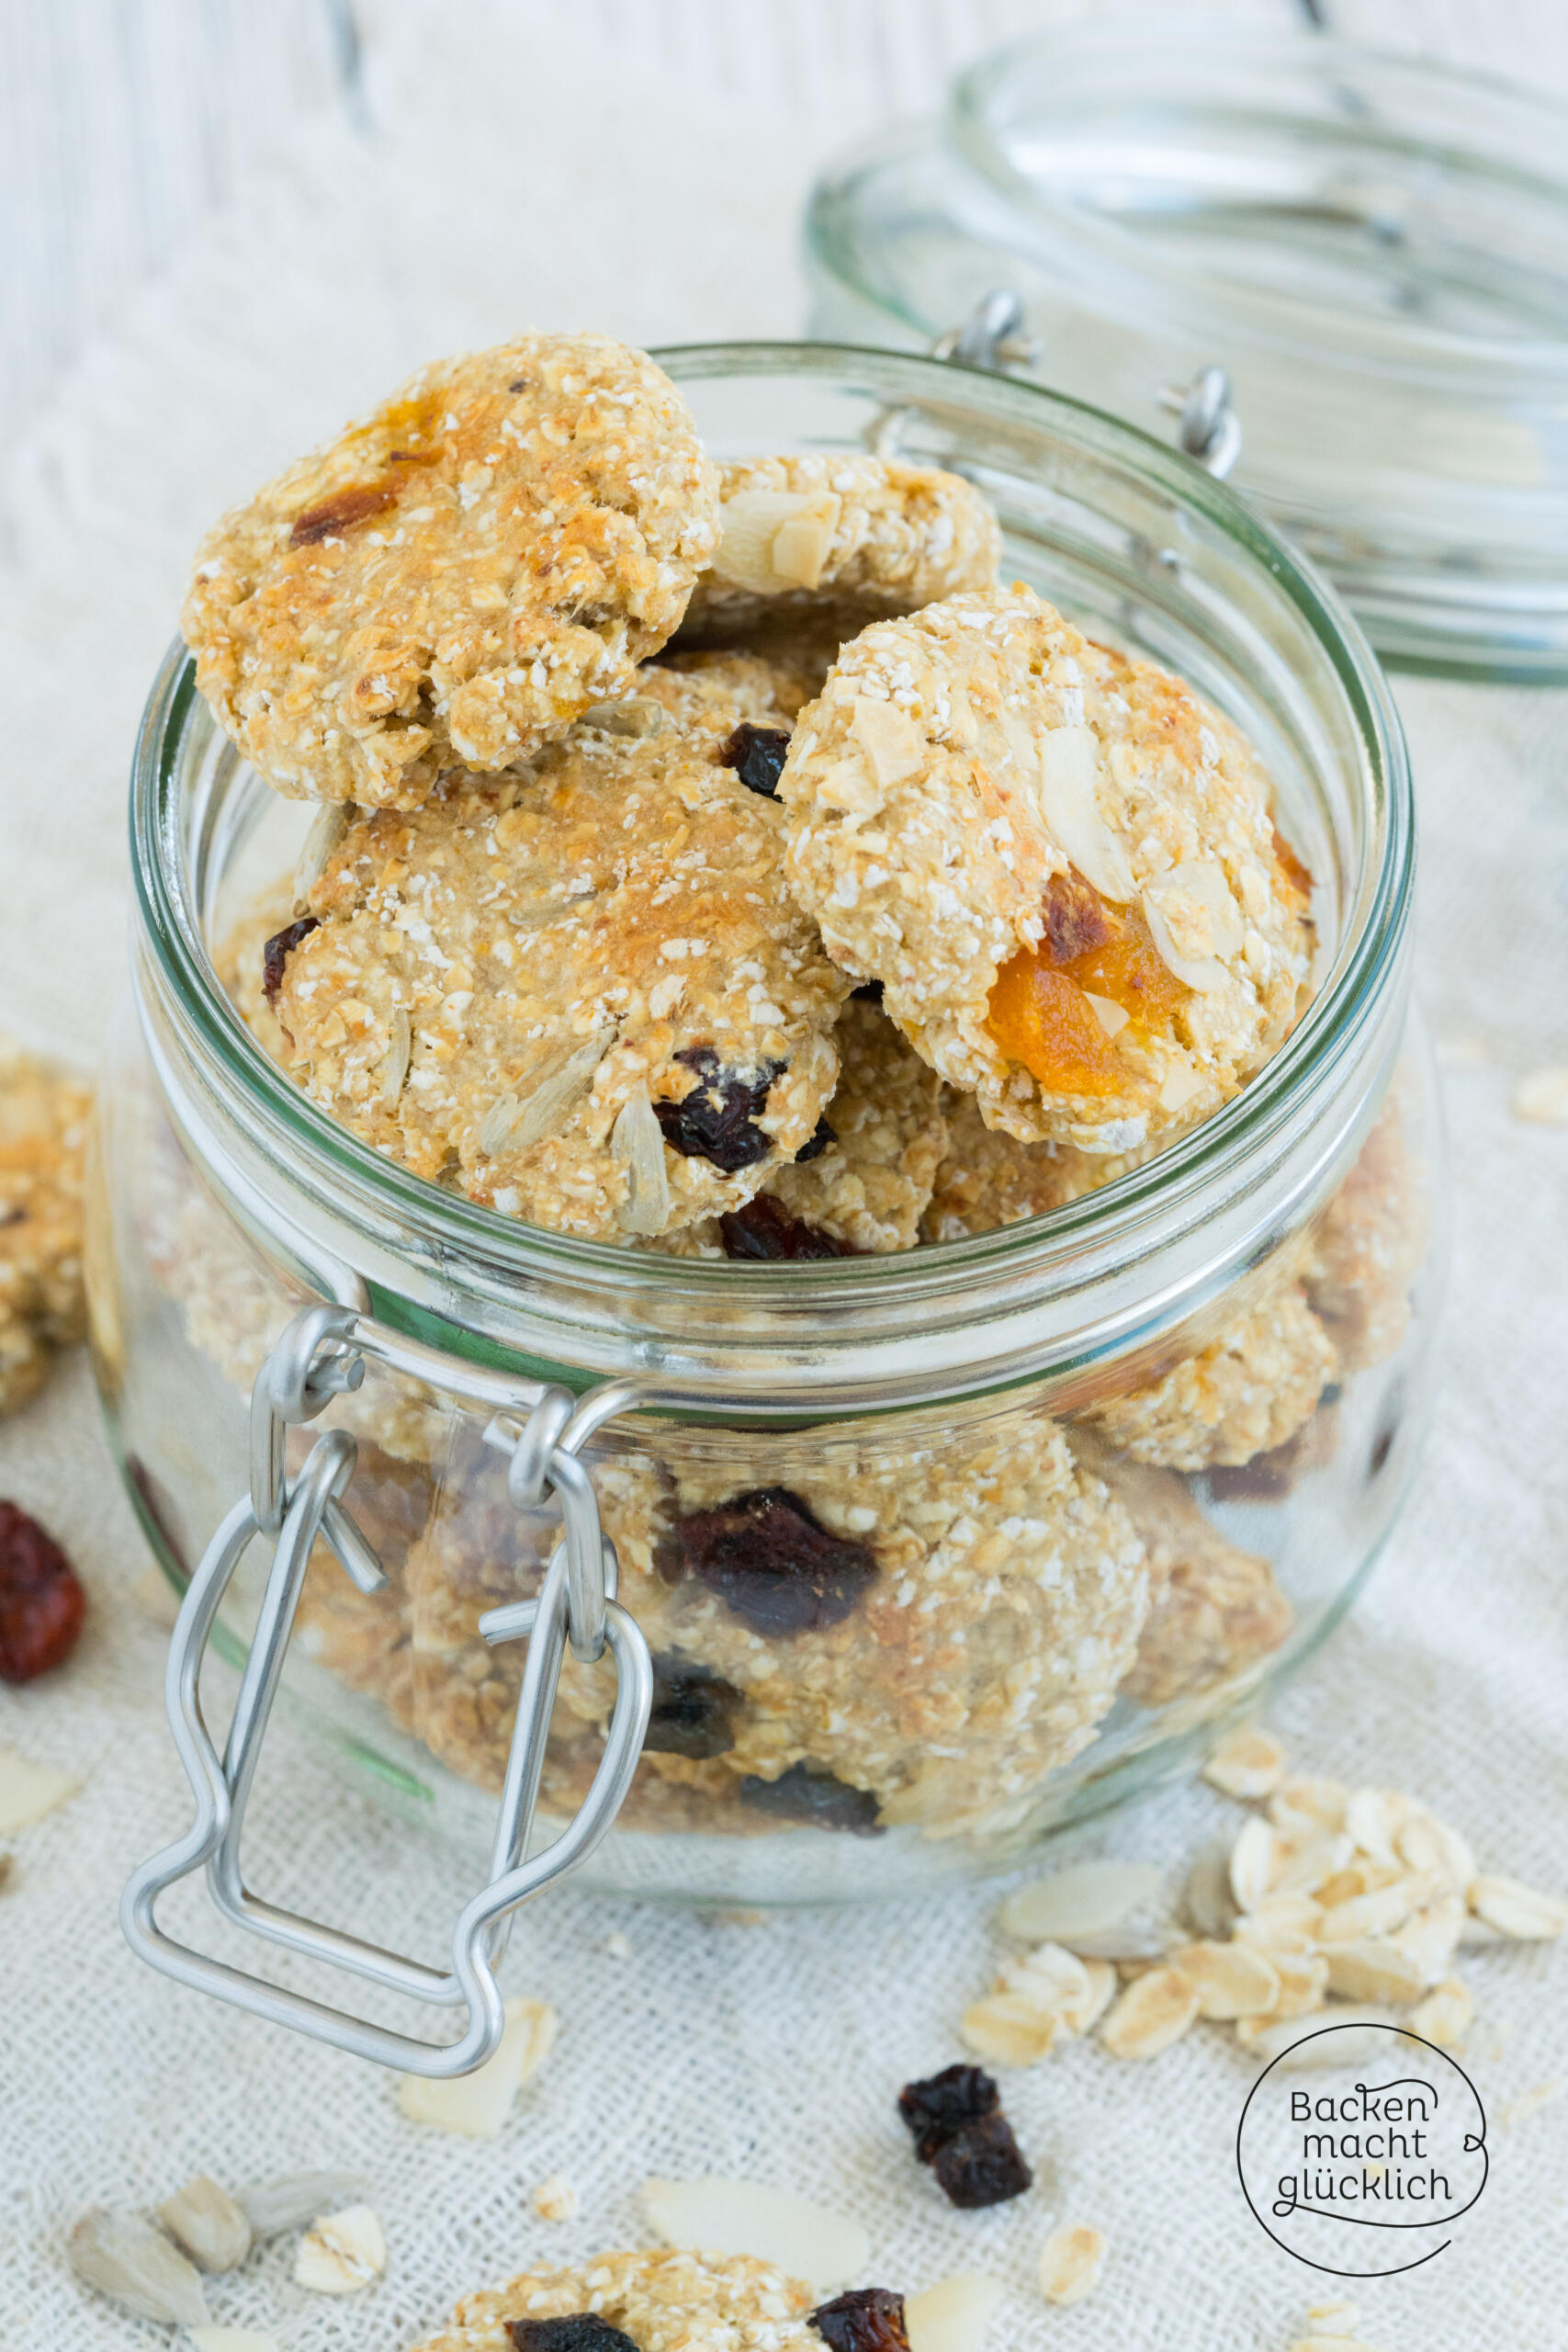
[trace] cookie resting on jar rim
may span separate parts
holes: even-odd
[[[570,1869],[621,1894],[748,1905],[860,1899],[1004,1870],[1196,1764],[1338,1622],[1393,1527],[1419,1452],[1443,1247],[1441,1141],[1408,971],[1414,832],[1406,754],[1384,680],[1336,595],[1223,484],[1126,425],[1038,389],[938,362],[812,344],[626,352],[602,337],[535,336],[432,368],[215,527],[144,721],[133,774],[134,972],[101,1095],[87,1250],[96,1363],[129,1494],[183,1605],[167,1693],[197,1822],[127,1890],[131,1940],[171,1974],[385,2062],[448,2073],[478,2062],[502,2029],[492,1967],[510,1917]],[[273,1907],[243,1880],[243,1820],[275,1701],[317,1735],[325,1767],[473,1858],[475,1889],[443,1970]],[[272,1985],[268,1941],[468,2017],[441,2048]],[[164,1888],[202,1866],[217,1906],[253,1935],[254,1974],[175,1943],[155,1916]],[[195,1672],[207,1644],[243,1669],[224,1754],[199,1715]]]

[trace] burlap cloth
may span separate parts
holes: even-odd
[[[0,1490],[41,1514],[82,1566],[95,1608],[70,1671],[0,1701],[0,1737],[85,1774],[84,1794],[17,1841],[17,1872],[0,1900],[0,2335],[21,2352],[165,2341],[77,2290],[61,2262],[69,2224],[91,2202],[147,2203],[202,2168],[232,2184],[278,2170],[346,2163],[369,2177],[391,2256],[373,2293],[336,2303],[295,2290],[281,2246],[213,2295],[225,2320],[275,2330],[288,2352],[412,2343],[463,2290],[533,2259],[639,2241],[637,2186],[648,2173],[734,2172],[799,2188],[864,2219],[878,2279],[912,2288],[955,2269],[989,2269],[1010,2284],[993,2352],[1061,2344],[1120,2352],[1278,2352],[1320,2284],[1261,2235],[1235,2187],[1230,2147],[1251,2069],[1209,2028],[1144,2069],[1082,2046],[1008,2081],[1009,2104],[1043,2188],[990,2215],[953,2212],[911,2162],[891,2100],[901,2080],[958,2056],[953,2020],[994,1962],[988,1892],[739,1924],[557,1894],[520,1928],[508,1981],[558,2005],[559,2046],[496,2143],[446,2139],[401,2120],[387,2076],[175,1989],[131,1961],[114,1908],[130,1864],[184,1826],[187,1802],[160,1712],[162,1636],[126,1596],[144,1555],[110,1467],[85,1363],[0,1430]],[[0,976],[4,1025],[87,1060],[124,975],[123,782],[140,703],[168,634],[190,544],[211,514],[426,356],[532,324],[592,323],[638,341],[795,331],[795,216],[813,159],[809,128],[736,118],[678,85],[620,79],[604,58],[531,40],[535,12],[470,10],[377,94],[378,136],[360,148],[336,124],[298,126],[276,167],[74,380],[13,469],[0,633],[6,731]],[[1425,822],[1421,989],[1443,1057],[1458,1195],[1440,1404],[1417,1494],[1360,1609],[1275,1718],[1303,1767],[1407,1786],[1461,1826],[1490,1866],[1568,1888],[1568,1695],[1562,1615],[1568,1134],[1509,1115],[1516,1079],[1566,1052],[1568,842],[1563,695],[1402,683]],[[1437,2263],[1362,2292],[1365,2332],[1390,2352],[1556,2352],[1568,2339],[1568,2094],[1509,2131],[1496,2120],[1513,2098],[1568,2073],[1565,1955],[1540,1946],[1464,1956],[1480,2016],[1469,2055],[1493,2121],[1491,2187]],[[469,1883],[463,1865],[337,1791],[297,1735],[279,1730],[250,1846],[257,1883],[409,1948],[435,1951]],[[1073,2313],[1048,2312],[1032,2283],[1046,2208],[1109,2233],[1111,2258],[1096,2297]],[[1177,1864],[1230,1809],[1205,1791],[1162,1799],[1090,1847]],[[559,2172],[581,2193],[575,2222],[536,2221],[527,2191]]]

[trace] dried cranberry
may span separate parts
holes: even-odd
[[[517,2352],[638,2352],[632,2339],[596,2312],[582,2312],[558,2317],[536,2319],[523,2317],[506,2322],[507,2333]]]
[[[276,1009],[276,997],[283,982],[288,957],[301,941],[320,927],[318,918],[307,916],[288,925],[266,940],[264,946],[264,991],[268,1004]]]
[[[892,2290],[875,2287],[848,2291],[817,2308],[808,2316],[809,2322],[835,2352],[909,2352],[903,2296]]]
[[[885,983],[880,978],[871,978],[858,985],[851,992],[854,999],[881,1004],[884,996]]]
[[[717,752],[718,763],[734,770],[748,789],[763,797],[774,797],[791,739],[787,730],[759,728],[744,722],[734,729]]]
[[[19,1685],[62,1663],[76,1645],[86,1608],[86,1596],[63,1551],[39,1523],[8,1500],[0,1500],[0,1679]]]
[[[649,1751],[705,1760],[727,1752],[734,1744],[732,1713],[741,1701],[741,1693],[733,1686],[696,1666],[672,1656],[655,1657],[653,1697],[644,1747]]]
[[[707,1046],[681,1050],[674,1057],[696,1074],[697,1083],[681,1102],[657,1102],[653,1106],[666,1142],[685,1157],[704,1157],[727,1174],[755,1164],[773,1149],[773,1140],[751,1122],[764,1106],[770,1088],[785,1068],[782,1062],[766,1063],[758,1076],[750,1080],[721,1071],[716,1054]]]
[[[758,1194],[740,1210],[720,1214],[719,1223],[726,1256],[732,1260],[828,1260],[858,1253],[852,1247],[808,1222],[794,1217],[779,1202],[766,1194]]]
[[[1029,2189],[1033,2177],[1016,2143],[1011,2127],[998,2109],[964,2125],[938,2147],[931,2159],[933,2173],[950,2202],[962,2209],[977,2209],[1007,2201]]]
[[[837,1132],[823,1114],[819,1119],[812,1135],[795,1155],[795,1162],[798,1165],[814,1159],[821,1155],[830,1145],[838,1140]]]
[[[915,2152],[920,2163],[931,2163],[938,2148],[967,2124],[998,2109],[999,2098],[997,2082],[980,2067],[957,2063],[931,2077],[908,2083],[898,2094],[898,2112],[915,2138]]]
[[[858,1836],[881,1835],[876,1797],[870,1791],[859,1790],[800,1761],[772,1781],[751,1774],[741,1778],[739,1793],[742,1802],[752,1809],[782,1820]]]
[[[658,1547],[657,1563],[666,1580],[674,1583],[683,1572],[695,1577],[758,1633],[778,1636],[827,1629],[848,1617],[877,1572],[876,1555],[867,1545],[825,1530],[806,1503],[787,1488],[777,1487],[745,1491],[721,1505],[678,1520]]]

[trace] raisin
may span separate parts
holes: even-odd
[[[772,1781],[754,1775],[744,1776],[739,1782],[739,1801],[754,1810],[782,1820],[858,1836],[881,1835],[877,1800],[872,1792],[857,1789],[800,1761]]]
[[[669,1655],[655,1657],[653,1697],[644,1749],[697,1759],[708,1759],[728,1751],[734,1744],[732,1713],[741,1702],[741,1694],[735,1687],[698,1667]]]
[[[1010,2124],[998,2109],[961,2127],[937,2148],[931,2159],[934,2175],[951,2204],[963,2209],[977,2209],[1007,2201],[1029,2189],[1033,2175],[1017,2145]]]
[[[86,1595],[63,1551],[39,1524],[8,1500],[0,1500],[0,1679],[21,1684],[62,1664],[75,1646],[86,1609]]]
[[[770,1088],[785,1067],[781,1061],[765,1064],[758,1077],[749,1082],[737,1075],[722,1073],[716,1052],[706,1046],[680,1050],[674,1058],[696,1073],[697,1083],[681,1102],[656,1102],[653,1106],[666,1142],[685,1157],[705,1157],[723,1172],[733,1173],[763,1159],[773,1148],[773,1140],[751,1122],[765,1103]]]
[[[385,510],[396,502],[399,487],[396,483],[347,487],[297,515],[290,533],[290,545],[297,548],[341,536],[346,529]]]
[[[857,1000],[881,1003],[884,996],[885,984],[881,979],[873,978],[857,985],[852,991],[852,997]]]
[[[267,1003],[276,1010],[276,998],[284,978],[287,961],[295,947],[320,926],[318,918],[307,916],[286,926],[265,941],[263,952],[264,991]]]
[[[829,1122],[824,1114],[819,1119],[812,1135],[795,1155],[795,1165],[801,1164],[819,1157],[830,1145],[838,1140],[837,1131]]]
[[[908,2352],[909,2342],[905,2321],[905,2299],[899,2292],[874,2287],[848,2291],[819,2306],[808,2315],[808,2320],[834,2352]]]
[[[1054,967],[1066,965],[1111,943],[1117,929],[1105,899],[1072,870],[1050,878],[1043,903],[1044,933],[1040,951],[1041,958]]]
[[[759,1194],[739,1211],[721,1213],[719,1222],[726,1255],[732,1260],[825,1260],[860,1253],[818,1227],[792,1216],[779,1202],[765,1194]]]
[[[522,2317],[506,2322],[508,2335],[517,2352],[638,2352],[632,2339],[596,2312],[584,2312],[542,2319]]]
[[[735,771],[743,786],[762,797],[776,797],[778,783],[791,741],[788,730],[758,728],[747,722],[738,726],[718,750],[717,763]]]
[[[827,1531],[802,1499],[787,1488],[776,1487],[744,1491],[723,1504],[680,1520],[657,1548],[657,1563],[667,1582],[674,1583],[683,1571],[694,1577],[757,1633],[784,1636],[829,1628],[848,1617],[877,1573],[876,1555],[865,1544]]]
[[[920,2163],[931,2163],[938,2148],[967,2124],[998,2109],[999,2095],[995,2080],[980,2067],[957,2063],[931,2077],[908,2083],[898,2094],[898,2112],[915,2138],[915,2152]]]

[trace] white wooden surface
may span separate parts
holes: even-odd
[[[306,112],[334,119],[344,144],[376,138],[375,87],[378,57],[393,29],[413,13],[459,25],[470,0],[0,0],[0,219],[6,223],[6,266],[0,272],[0,437],[27,425],[95,337],[116,323],[136,288],[174,264],[206,218],[232,200],[248,164],[284,145]],[[887,115],[930,110],[954,66],[1046,22],[1087,11],[1135,13],[1118,0],[551,0],[533,15],[593,36],[620,62],[670,69],[698,92],[793,115],[818,138],[846,135]],[[1416,49],[1541,86],[1568,89],[1568,10],[1562,0],[1322,0],[1332,26],[1382,47]],[[1274,0],[1282,17],[1302,14],[1303,0]],[[1198,10],[1225,11],[1228,0],[1192,0]],[[1255,19],[1264,7],[1229,3]]]

